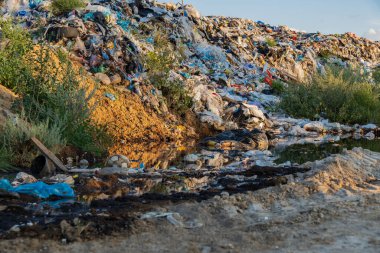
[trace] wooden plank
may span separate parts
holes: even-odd
[[[65,172],[68,172],[68,170],[60,160],[47,148],[36,138],[34,137],[31,138],[32,141],[46,158],[50,159],[54,164],[58,168]]]

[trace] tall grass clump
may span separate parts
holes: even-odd
[[[52,48],[45,44],[31,45],[28,34],[8,21],[4,21],[0,25],[10,31],[9,35],[5,34],[6,44],[1,45],[0,52],[0,83],[19,94],[19,98],[14,104],[13,112],[19,115],[20,119],[16,122],[7,122],[5,127],[0,129],[0,149],[6,150],[7,154],[11,154],[11,159],[6,159],[9,155],[1,159],[4,163],[5,159],[12,164],[19,166],[27,166],[34,153],[27,141],[34,136],[38,138],[54,152],[58,153],[60,149],[66,145],[73,146],[85,152],[90,152],[100,156],[107,148],[104,144],[109,142],[108,136],[99,127],[92,124],[90,117],[95,105],[90,107],[89,102],[95,94],[95,90],[89,90],[85,87],[80,70],[74,68],[66,53]],[[5,65],[12,75],[1,69]],[[6,64],[5,57],[9,57]]]
[[[283,92],[282,99],[280,106],[284,111],[295,117],[300,117],[313,118],[317,116],[326,118],[332,121],[352,124],[357,123],[362,124],[370,122],[375,123],[380,123],[380,104],[379,97],[380,93],[379,84],[370,83],[366,77],[360,74],[360,70],[349,68],[344,68],[331,65],[326,67],[326,73],[322,74],[315,74],[310,82],[303,84],[292,84]]]
[[[22,116],[22,117],[7,120],[4,127],[0,133],[0,140],[1,146],[0,148],[4,153],[3,163],[8,164],[15,164],[18,166],[25,167],[29,166],[30,161],[37,155],[37,150],[33,148],[33,144],[29,141],[32,137],[36,137],[44,143],[52,152],[57,153],[66,145],[66,140],[62,137],[61,128],[57,123],[51,123],[48,121],[36,123],[28,122],[26,118]]]

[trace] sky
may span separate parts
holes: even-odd
[[[245,18],[251,19],[255,21],[261,20],[272,25],[284,25],[301,31],[312,32],[318,31],[327,34],[353,32],[360,36],[366,37],[373,40],[380,40],[380,0],[184,0],[185,4],[191,4],[197,8],[204,16],[214,15]],[[180,2],[180,0],[158,0],[161,2]]]

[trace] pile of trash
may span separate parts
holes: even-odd
[[[272,111],[281,100],[270,89],[275,80],[290,81],[306,81],[315,71],[323,71],[323,65],[328,62],[344,65],[360,65],[369,71],[380,62],[380,43],[370,41],[350,33],[342,35],[327,35],[298,32],[285,27],[274,27],[264,23],[235,18],[213,17],[203,17],[190,5],[163,4],[145,0],[93,0],[84,8],[63,15],[55,16],[51,13],[48,0],[4,1],[2,11],[4,17],[15,17],[18,23],[32,32],[35,40],[44,39],[53,50],[59,48],[66,51],[76,67],[86,69],[84,85],[90,90],[99,84],[95,97],[97,105],[92,117],[95,124],[103,125],[118,143],[108,151],[111,155],[105,164],[98,164],[74,155],[58,159],[39,145],[46,158],[41,163],[37,160],[30,174],[19,174],[12,185],[6,180],[0,181],[0,193],[6,192],[10,194],[30,192],[35,196],[43,198],[51,196],[69,198],[75,197],[72,187],[82,193],[96,192],[98,198],[110,198],[128,195],[138,196],[151,191],[178,192],[198,192],[202,190],[235,189],[259,189],[262,185],[262,179],[256,176],[271,170],[273,175],[284,174],[282,168],[296,166],[290,162],[275,164],[276,156],[268,149],[276,144],[291,145],[290,137],[316,139],[323,135],[321,142],[338,141],[344,135],[373,139],[379,134],[378,127],[374,125],[358,126],[349,126],[324,120],[316,121],[290,118]],[[169,41],[175,49],[183,53],[184,58],[178,67],[170,70],[170,78],[180,80],[193,101],[191,112],[194,117],[185,121],[169,110],[161,91],[148,78],[143,58],[155,49],[157,43],[154,36],[158,29],[167,31]],[[187,140],[201,134],[198,125],[207,127],[214,136],[208,136],[198,146]],[[2,92],[0,85],[0,114],[4,107]],[[51,166],[60,168],[62,174],[57,174],[57,170],[49,170]],[[271,178],[264,185],[278,184]],[[288,180],[280,177],[280,183]],[[5,104],[5,109],[9,109],[9,104]]]

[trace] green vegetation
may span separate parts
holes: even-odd
[[[154,51],[148,53],[144,60],[145,65],[148,71],[148,77],[155,87],[162,91],[163,96],[166,98],[169,108],[180,115],[183,115],[192,105],[192,99],[188,94],[181,80],[170,78],[170,70],[174,69],[182,61],[183,57],[181,53],[181,49],[175,49],[169,41],[167,36],[164,32],[156,31],[154,35]]]
[[[278,95],[282,94],[285,90],[285,85],[282,81],[278,80],[274,80],[271,87],[272,87],[272,89],[274,93],[274,94]]]
[[[372,74],[372,77],[375,83],[380,83],[380,68],[379,70],[378,68],[374,70]]]
[[[0,84],[5,86],[16,91],[17,92],[19,87],[26,86],[24,73],[28,72],[23,61],[25,56],[32,48],[32,42],[30,37],[28,33],[20,27],[13,25],[10,21],[6,20],[0,20],[0,26],[2,34],[2,39],[0,42]]]
[[[330,65],[326,67],[326,72],[324,75],[320,74],[316,74],[309,83],[303,84],[291,84],[285,91],[282,96],[282,100],[280,107],[292,116],[299,117],[313,118],[317,115],[324,117],[336,122],[355,124],[353,123],[366,123],[371,122],[376,123],[380,123],[380,116],[379,85],[370,83],[366,80],[365,76],[361,75],[359,70],[348,68],[346,69]]]
[[[55,15],[57,15],[64,14],[77,9],[83,8],[86,6],[86,2],[83,0],[53,0],[51,5],[52,11]]]
[[[48,45],[40,44],[33,47],[29,36],[25,31],[15,26],[8,21],[1,21],[0,25],[6,42],[0,49],[0,83],[20,95],[20,99],[15,102],[13,111],[19,114],[19,118],[15,121],[7,122],[5,127],[0,130],[0,149],[7,154],[0,157],[0,170],[10,164],[17,166],[28,166],[35,154],[32,147],[28,142],[32,136],[36,136],[49,148],[57,154],[64,145],[72,146],[82,150],[100,155],[107,148],[106,144],[110,142],[108,137],[102,129],[91,124],[90,117],[93,108],[89,106],[89,101],[93,96],[95,91],[89,91],[81,85],[81,73],[75,70],[65,53],[51,49]]]
[[[54,152],[59,152],[60,148],[64,147],[67,141],[62,137],[61,128],[57,123],[50,124],[49,121],[37,123],[30,123],[23,117],[19,118],[8,120],[0,134],[2,149],[6,154],[3,159],[8,164],[16,164],[19,166],[28,166],[30,161],[37,155],[37,151],[35,150],[30,142],[31,137],[36,137],[42,141],[48,148]]]

